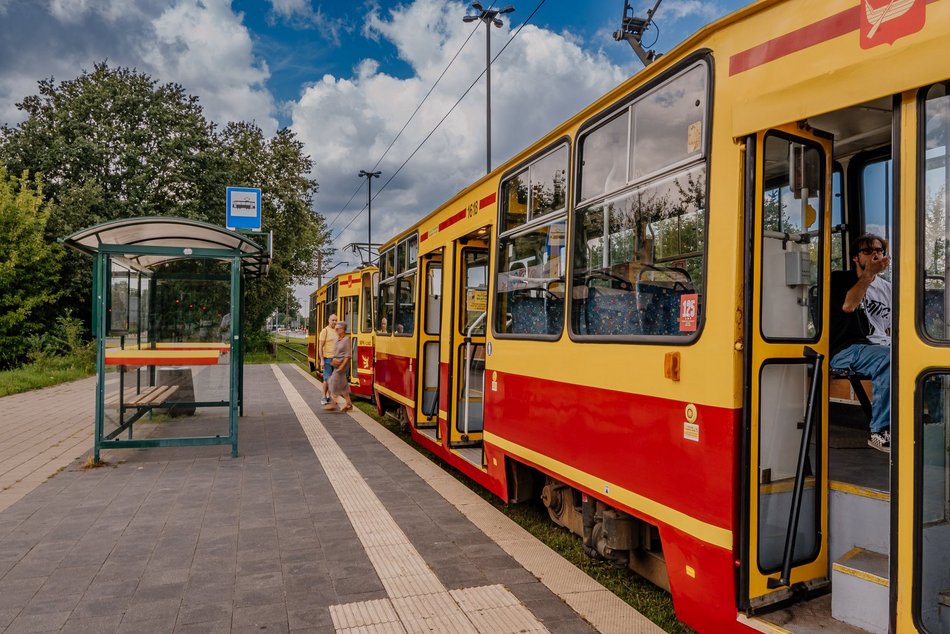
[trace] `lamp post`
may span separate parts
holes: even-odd
[[[514,7],[510,5],[502,9],[484,9],[480,2],[471,3],[472,8],[479,12],[478,15],[465,15],[462,20],[467,23],[480,20],[486,24],[486,145],[486,173],[491,173],[491,89],[490,72],[491,56],[490,41],[491,25],[500,28],[503,24],[502,20],[497,16],[514,11]]]
[[[368,191],[367,205],[368,213],[368,233],[367,256],[367,261],[371,262],[372,241],[371,232],[371,200],[372,202],[371,188],[372,178],[380,178],[381,172],[379,171],[372,171],[360,170],[358,177],[367,177]]]

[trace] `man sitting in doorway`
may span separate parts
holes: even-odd
[[[890,452],[890,353],[891,331],[891,283],[879,276],[888,267],[891,259],[887,254],[887,241],[876,234],[867,233],[854,240],[851,249],[853,268],[847,271],[837,271],[832,274],[830,315],[831,337],[831,368],[871,376],[873,397],[868,446],[883,452]]]

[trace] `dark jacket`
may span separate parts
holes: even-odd
[[[858,343],[869,344],[867,337],[870,331],[870,325],[862,306],[851,313],[846,313],[843,309],[843,305],[848,292],[857,282],[857,273],[853,270],[848,271],[834,271],[831,276],[830,313],[830,349],[831,357],[851,345]]]

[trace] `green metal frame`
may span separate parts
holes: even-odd
[[[116,223],[115,221],[84,230],[64,240],[67,245],[94,256],[92,289],[93,293],[93,330],[97,343],[94,461],[99,463],[101,449],[184,446],[219,445],[230,444],[232,458],[238,455],[238,417],[243,414],[244,360],[245,347],[243,337],[244,305],[244,273],[265,274],[269,258],[263,246],[243,235],[194,221],[178,219],[184,225],[209,227],[234,236],[238,241],[238,248],[215,248],[176,246],[148,246],[136,244],[110,244],[100,243],[93,247],[73,241],[73,237]],[[210,401],[176,402],[173,406],[190,407],[228,407],[228,435],[139,439],[133,438],[133,424],[156,407],[148,404],[129,406],[129,410],[135,410],[128,420],[123,419],[125,407],[122,403],[124,385],[120,384],[119,426],[108,434],[104,432],[105,416],[105,361],[108,308],[109,273],[113,256],[128,256],[167,256],[164,261],[175,259],[211,259],[230,261],[230,307],[231,321],[229,375],[229,397],[227,401]],[[255,245],[259,250],[248,252],[240,246]],[[145,319],[150,319],[155,303],[149,300],[149,314]],[[130,434],[127,439],[117,438],[127,428]],[[128,222],[142,221],[147,223],[148,219],[133,219]],[[268,233],[259,235],[269,241]],[[150,285],[149,292],[154,293],[154,285]],[[123,377],[125,366],[119,366]],[[187,245],[187,238],[182,238],[183,244]]]

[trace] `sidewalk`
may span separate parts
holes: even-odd
[[[292,366],[247,366],[245,415],[240,422],[240,456],[230,459],[228,446],[160,448],[103,452],[111,467],[82,471],[75,462],[0,513],[0,632],[47,631],[225,632],[232,631],[385,632],[592,632],[657,631],[652,624],[530,536],[481,499],[366,416],[322,412],[314,381]],[[37,409],[18,403],[24,421],[36,421],[40,403],[54,402],[43,420],[69,420],[79,401],[49,397],[46,390],[31,394]],[[91,418],[89,414],[86,447],[75,447],[82,454],[91,446]],[[24,446],[42,454],[45,445],[38,441]],[[152,425],[154,434],[179,422]],[[8,407],[7,399],[0,399],[0,413]],[[198,426],[198,418],[180,424]]]

